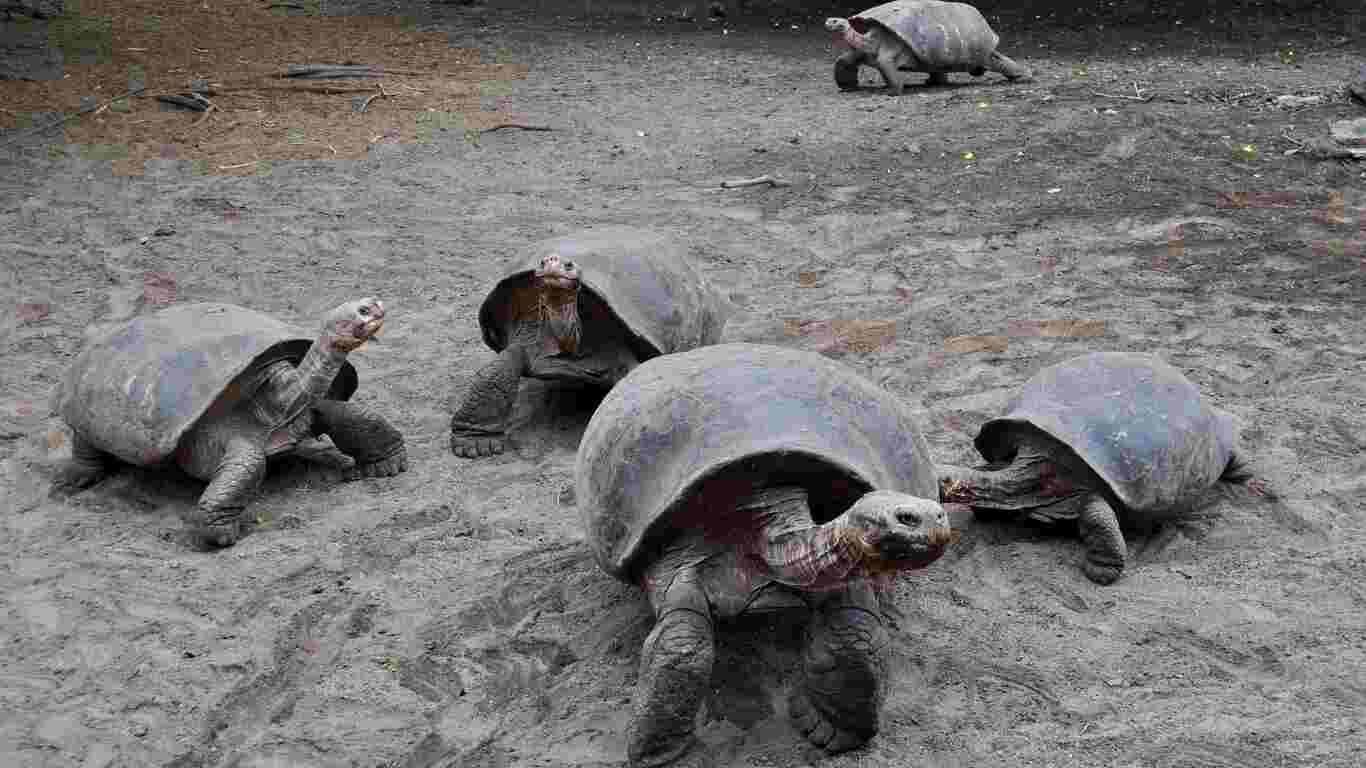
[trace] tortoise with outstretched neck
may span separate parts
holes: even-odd
[[[586,428],[575,462],[575,493],[591,550],[602,570],[647,592],[657,622],[644,644],[628,738],[628,758],[632,766],[664,766],[692,754],[694,718],[708,689],[714,658],[714,624],[746,614],[793,609],[811,611],[802,680],[788,696],[791,719],[808,740],[832,753],[858,748],[877,733],[884,694],[886,632],[874,587],[900,571],[925,567],[940,557],[954,537],[938,495],[936,475],[927,444],[907,407],[891,394],[841,364],[814,353],[767,345],[722,344],[656,358],[636,368],[608,393]]]
[[[324,435],[356,462],[345,474],[349,478],[391,476],[406,470],[406,449],[402,435],[381,416],[364,405],[347,402],[358,386],[358,376],[346,357],[374,336],[384,324],[385,308],[376,298],[362,298],[331,309],[313,339],[273,317],[239,306],[221,303],[182,304],[136,318],[84,349],[66,373],[55,408],[72,432],[72,456],[56,473],[52,489],[59,495],[89,487],[107,476],[117,460],[146,467],[171,462],[208,485],[186,522],[196,545],[231,546],[243,535],[254,519],[244,508],[266,474],[268,458],[290,452],[302,439]]]
[[[484,341],[499,356],[476,372],[450,420],[450,448],[455,455],[473,458],[502,453],[506,448],[507,428],[522,377],[608,389],[639,364],[657,356],[718,342],[731,307],[689,262],[683,244],[662,233],[635,227],[613,226],[584,230],[533,244],[526,252],[516,257],[511,270],[494,286],[481,305],[479,319]]]
[[[1232,416],[1210,404],[1181,372],[1152,354],[1097,352],[1069,359],[1039,371],[1006,406],[1006,415],[983,423],[974,442],[987,464],[977,468],[940,465],[941,500],[980,509],[1011,511],[1045,523],[1075,522],[1085,547],[1084,574],[1098,584],[1114,583],[1126,567],[1127,547],[1120,523],[1153,524],[1187,511],[1202,492],[1220,482],[1247,484],[1256,493],[1265,493],[1265,483],[1255,477],[1240,449]]]
[[[932,85],[948,83],[948,72],[968,72],[973,77],[980,77],[988,71],[998,72],[1011,81],[1030,78],[1030,70],[998,52],[999,37],[979,11],[970,4],[935,0],[893,0],[848,18],[831,17],[826,20],[826,28],[835,35],[836,46],[848,48],[834,63],[834,77],[840,90],[858,90],[859,67],[864,65],[877,69],[884,79],[889,93],[901,96],[905,86],[903,72],[926,72]]]

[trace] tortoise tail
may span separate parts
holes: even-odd
[[[1251,468],[1249,462],[1239,454],[1235,453],[1231,457],[1219,480],[1233,484],[1245,484],[1254,478],[1255,474]]]

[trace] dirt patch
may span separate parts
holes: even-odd
[[[172,6],[148,1],[83,0],[49,22],[27,22],[30,27],[47,26],[49,48],[60,52],[65,64],[60,80],[0,80],[4,127],[34,128],[52,121],[52,113],[88,113],[51,131],[80,146],[87,158],[110,161],[115,174],[139,175],[148,159],[185,160],[199,173],[239,175],[269,171],[269,163],[292,160],[357,158],[375,143],[429,141],[433,132],[455,129],[477,142],[480,130],[511,121],[513,116],[498,107],[510,92],[510,81],[525,77],[526,66],[486,59],[478,50],[452,47],[442,32],[417,30],[411,21],[398,16],[322,16],[318,0],[293,3],[240,0]],[[292,68],[318,64],[371,66],[379,74],[362,77],[289,77]],[[188,96],[192,93],[202,96],[198,110],[158,100],[157,96]]]

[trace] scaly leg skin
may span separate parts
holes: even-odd
[[[804,678],[789,696],[789,713],[795,727],[812,743],[833,754],[857,748],[865,744],[878,732],[880,712],[884,695],[885,661],[883,657],[887,636],[872,588],[866,581],[856,581],[840,592],[820,594],[815,603],[807,640]]]
[[[245,509],[247,501],[266,475],[267,459],[263,446],[257,441],[246,437],[234,437],[227,443],[221,463],[208,486],[201,496],[194,511],[189,515],[186,521],[193,543],[201,549],[231,546],[247,533],[253,521]]]
[[[704,756],[693,750],[695,718],[708,689],[714,661],[713,629],[709,606],[692,567],[686,566],[675,571],[667,585],[661,585],[664,593],[650,596],[656,604],[657,623],[644,643],[628,733],[628,763],[631,768],[692,765],[706,762]]]
[[[895,58],[895,52],[887,46],[879,50],[875,65],[885,81],[887,95],[899,96],[903,95],[905,86],[904,77],[900,74]]]
[[[834,79],[839,89],[843,91],[855,91],[859,89],[859,68],[863,58],[862,53],[857,51],[848,51],[837,58],[834,65]]]
[[[510,345],[493,361],[482,368],[475,374],[462,403],[452,416],[450,446],[455,455],[469,458],[484,457],[503,453],[506,445],[505,425],[514,407],[520,380],[526,369],[526,352],[520,345]]]
[[[56,496],[70,495],[95,484],[107,477],[111,470],[112,458],[96,448],[80,435],[72,432],[72,457],[59,468],[54,477],[51,489],[51,495]]]
[[[1083,571],[1090,580],[1101,585],[1113,584],[1122,574],[1125,564],[1127,549],[1116,514],[1106,500],[1098,494],[1094,494],[1087,501],[1078,522],[1080,532],[1086,551]]]
[[[314,404],[313,413],[314,417],[313,428],[315,436],[327,433],[339,450],[355,460],[355,466],[344,473],[347,480],[369,477],[384,477],[396,475],[407,470],[407,456],[403,435],[383,417],[368,407],[355,403],[332,400],[323,400]]]
[[[990,57],[990,69],[1000,73],[1012,82],[1031,79],[1031,74],[1030,70],[998,52],[993,52]]]

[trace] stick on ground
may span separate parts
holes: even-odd
[[[764,175],[762,176],[749,179],[745,179],[722,181],[720,185],[722,189],[738,188],[762,185],[767,184],[773,187],[786,187],[791,185],[790,182],[776,178],[770,175]]]
[[[481,129],[479,132],[484,133],[492,132],[507,128],[517,129],[529,131],[550,131],[554,130],[551,126],[539,125],[533,125],[518,123],[507,122],[497,124],[493,126]]]
[[[54,121],[22,131],[4,142],[0,146],[8,146],[29,135],[39,133],[66,123],[88,113],[105,109],[111,104],[126,98],[140,94],[145,90],[144,86],[129,91],[107,100],[102,103],[82,109],[77,112]]]

